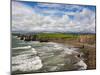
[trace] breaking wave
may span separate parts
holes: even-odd
[[[77,70],[83,70],[87,69],[87,66],[84,61],[80,60],[79,62],[74,65],[79,66],[81,67]]]
[[[83,58],[77,56],[81,54],[81,53],[77,51],[79,49],[75,48],[74,48],[70,46],[66,46],[62,44],[51,42],[44,42],[42,43],[37,41],[37,42],[32,41],[30,42],[25,43],[23,42],[19,44],[23,45],[22,47],[18,47],[12,48],[15,52],[16,50],[18,51],[22,51],[18,53],[18,55],[12,57],[12,71],[15,72],[19,71],[22,72],[45,72],[54,71],[69,70],[74,70],[72,69],[78,70],[82,70],[87,69],[87,66],[83,60]],[[27,45],[28,43],[28,46],[24,46],[24,44]]]
[[[31,46],[27,46],[23,47],[18,47],[13,49],[31,49],[25,52],[22,52],[24,53],[16,56],[13,56],[12,59],[12,71],[17,71],[28,72],[40,69],[43,65],[41,60],[39,56],[35,55],[37,54],[37,50],[36,52],[35,48],[31,48]]]
[[[30,49],[32,47],[30,46],[22,46],[24,47],[20,47],[12,48],[13,49]]]

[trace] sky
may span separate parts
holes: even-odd
[[[31,2],[23,1],[12,1],[12,31],[17,31],[34,32],[62,32],[67,33],[71,32],[80,33],[78,32],[85,33],[95,33],[96,21],[95,23],[96,19],[96,8],[95,6],[83,5],[64,4],[50,3]]]

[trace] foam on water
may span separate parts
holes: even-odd
[[[14,63],[11,64],[16,64],[16,65],[12,67],[12,71],[18,71],[16,70],[21,71],[28,71],[26,72],[37,70],[41,68],[43,66],[42,63],[41,59],[37,56],[30,59],[22,59],[24,58],[20,59],[19,60],[20,56],[19,55],[19,58],[14,58],[17,60],[12,62]]]
[[[31,41],[27,42],[23,42],[18,44],[31,44],[29,45],[33,44],[37,44],[41,42],[38,41]]]
[[[81,67],[77,70],[83,70],[87,69],[87,66],[84,61],[80,60],[79,62],[74,65]]]
[[[48,46],[45,46],[49,49],[54,50],[63,50],[63,45],[61,44],[55,43],[53,42],[49,42],[45,44]]]
[[[51,42],[42,42],[44,43],[38,42],[27,42],[26,44],[30,45],[29,46],[17,47],[13,49],[22,49],[21,52],[23,50],[23,52],[16,56],[12,57],[12,65],[13,63],[12,69],[13,71],[17,71],[18,70],[24,72],[35,72],[36,70],[40,72],[42,72],[47,71],[45,72],[52,71],[58,71],[62,70],[63,67],[66,67],[64,69],[65,70],[70,70],[68,69],[72,70],[70,68],[66,66],[67,67],[64,66],[67,65],[71,65],[69,66],[73,69],[75,68],[77,70],[87,69],[87,66],[83,60],[84,59],[82,59],[76,56],[79,54],[81,54],[76,50],[78,49],[71,47],[73,48],[70,48],[62,44]],[[26,51],[24,51],[23,49],[26,49]],[[34,48],[32,47],[37,46]],[[38,54],[39,56],[36,55]],[[39,70],[40,69],[42,70]]]
[[[64,54],[80,54],[78,52],[72,49],[66,48],[64,48]]]
[[[12,48],[13,49],[30,49],[32,47],[30,46],[22,46],[24,47],[20,47]]]
[[[35,48],[31,48],[32,52],[32,53],[37,54],[37,50],[36,52]]]
[[[37,52],[35,49],[36,48],[32,48],[30,47],[32,46],[29,46],[25,47],[20,47],[15,49],[21,49],[25,48],[23,49],[30,48],[31,48],[31,49],[26,52],[23,53],[25,54],[22,54],[15,56],[12,57],[12,63],[13,67],[12,65],[12,71],[23,71],[21,72],[27,71],[28,72],[40,69],[43,65],[41,60],[39,56],[36,56]],[[29,52],[30,52],[30,53],[29,54]]]

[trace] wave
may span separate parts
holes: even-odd
[[[26,55],[20,55],[16,57],[12,57],[12,63],[13,67],[12,65],[12,71],[17,71],[18,70],[24,72],[28,72],[37,70],[41,68],[42,68],[43,65],[41,60],[39,56],[34,56],[31,58],[27,58],[30,56]],[[14,65],[15,64],[17,65]]]
[[[56,44],[58,43],[52,42],[47,42],[47,44]]]
[[[72,48],[68,49],[70,48],[65,48],[61,55],[64,55],[62,56],[66,57],[66,60],[69,56],[69,60],[66,62],[71,61],[70,63],[74,63],[75,61],[76,64],[72,64],[76,67],[77,67],[78,70],[86,70],[87,68],[87,66],[85,62],[84,62],[82,57],[83,53],[77,52],[77,49]],[[77,62],[78,63],[76,63],[76,62]],[[73,66],[73,68],[74,68],[74,67]]]
[[[32,54],[33,52],[36,56],[37,52],[35,49],[35,48],[30,49],[32,50]]]
[[[30,46],[22,46],[24,47],[20,47],[12,48],[13,49],[30,49],[32,47]]]
[[[38,41],[29,41],[29,42],[17,43],[20,44],[37,44],[41,42]]]
[[[76,55],[80,54],[77,50],[76,48],[70,47],[72,48],[67,47],[64,45],[58,43],[50,42],[43,43],[37,42],[29,42],[27,43],[32,45],[33,47],[33,44],[35,48],[33,48],[29,45],[30,46],[17,47],[12,49],[30,49],[26,51],[23,51],[23,54],[22,54],[12,57],[12,71],[16,71],[18,70],[22,72],[35,72],[37,70],[41,72],[39,69],[43,68],[41,67],[45,68],[45,71],[54,71],[62,69],[66,65],[68,64],[72,66],[69,66],[73,68],[73,69],[75,68],[76,70],[76,67],[78,71],[79,70],[87,69],[87,66],[83,60],[79,57]],[[41,46],[42,47],[37,47],[36,49],[35,45],[38,46],[36,45],[41,45]],[[65,68],[66,70],[70,68],[68,67]],[[39,56],[36,55],[39,54]],[[42,45],[40,44],[44,44]],[[40,58],[41,56],[41,60]],[[43,61],[45,62],[42,62]],[[17,65],[14,65],[15,64]]]
[[[22,51],[24,52],[16,56],[13,56],[12,59],[12,71],[18,71],[25,72],[29,72],[37,70],[41,68],[42,68],[43,64],[42,65],[42,61],[38,55],[37,57],[37,52],[35,48],[33,48],[30,46],[25,46],[21,47],[17,47],[12,49],[30,49],[27,51]]]
[[[81,67],[77,70],[86,70],[87,68],[87,66],[84,61],[80,60],[79,62],[74,65],[79,66]]]

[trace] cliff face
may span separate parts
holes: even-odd
[[[17,35],[17,38],[21,39],[19,40],[30,41],[36,41],[37,39],[36,35],[32,36],[33,35]]]
[[[29,41],[34,41],[47,42],[52,41],[56,42],[60,42],[64,43],[65,41],[65,44],[67,40],[67,42],[70,41],[74,42],[87,43],[91,44],[95,43],[95,39],[96,41],[95,37],[96,39],[95,35],[77,35],[77,37],[74,37],[73,35],[70,37],[57,37],[59,38],[55,37],[51,37],[45,36],[44,38],[44,35],[39,36],[37,35],[18,35],[17,35],[19,39],[20,37],[20,40]]]
[[[95,43],[95,39],[96,41],[95,36],[93,36],[89,35],[91,36],[87,35],[80,35],[79,40],[79,42],[84,43],[91,43],[89,44]]]

